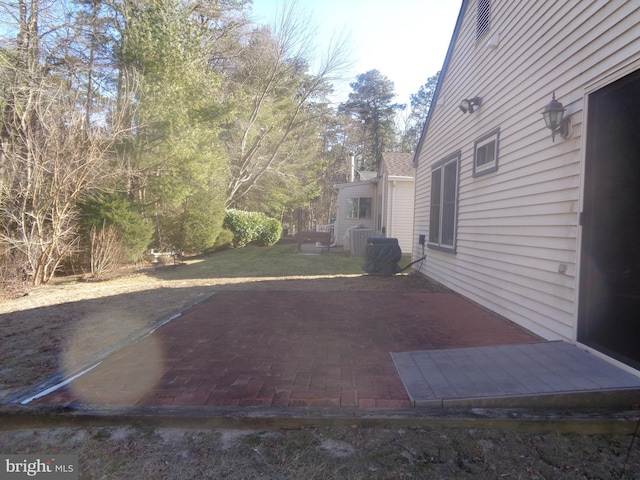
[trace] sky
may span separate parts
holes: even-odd
[[[345,101],[351,89],[349,83],[355,81],[357,75],[376,68],[393,82],[397,95],[395,102],[409,104],[410,94],[417,93],[420,87],[442,67],[455,25],[462,0],[299,0],[300,6],[305,10],[318,34],[316,48],[318,53],[325,51],[333,36],[343,33],[347,37],[353,65],[345,75],[345,82],[337,86],[336,101]],[[283,7],[283,0],[253,0],[253,19],[260,24],[273,24],[278,10]]]

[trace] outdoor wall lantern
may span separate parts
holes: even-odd
[[[478,96],[468,99],[464,99],[462,100],[460,105],[459,106],[460,110],[464,113],[470,113],[470,114],[474,112],[474,106],[480,106],[482,101],[483,100],[479,97]]]
[[[563,118],[565,110],[566,110],[560,102],[555,99],[555,92],[553,92],[552,99],[550,103],[546,105],[542,113],[547,128],[549,128],[552,132],[552,141],[555,141],[555,134],[558,133],[565,139],[569,136],[570,129],[569,118]]]

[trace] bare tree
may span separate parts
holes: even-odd
[[[0,166],[0,242],[10,247],[12,257],[22,262],[22,270],[32,284],[36,285],[50,281],[63,260],[74,251],[78,241],[77,202],[93,190],[104,187],[108,170],[109,153],[117,135],[103,126],[87,125],[81,101],[55,84],[43,80],[30,82],[29,87],[5,88],[4,96],[9,96],[16,107],[3,120],[2,152],[3,156]]]
[[[90,230],[90,264],[92,277],[99,278],[105,273],[114,269],[121,264],[124,259],[125,255],[120,233],[114,224],[107,225],[104,220],[101,229],[97,225],[93,225]]]
[[[244,203],[248,194],[270,173],[285,179],[287,174],[284,168],[291,165],[291,159],[301,161],[287,144],[300,141],[294,138],[306,129],[307,143],[316,141],[319,131],[312,125],[323,111],[318,104],[324,101],[331,88],[330,84],[348,65],[345,39],[337,38],[320,63],[315,73],[309,73],[308,57],[311,49],[313,32],[309,27],[309,21],[294,4],[288,4],[281,10],[277,24],[272,31],[268,29],[258,29],[253,32],[245,50],[237,62],[237,68],[231,77],[228,94],[236,103],[238,112],[232,124],[228,126],[225,139],[230,162],[230,174],[227,193],[227,207]]]
[[[74,37],[66,8],[70,3],[51,0],[19,0],[14,2],[0,1],[5,36],[0,54],[0,242],[4,254],[0,259],[3,274],[10,275],[6,268],[12,269],[14,278],[20,276],[37,285],[50,280],[65,258],[73,252],[78,243],[78,223],[77,204],[81,199],[108,184],[106,178],[116,170],[105,166],[110,160],[114,142],[120,136],[107,124],[111,119],[108,104],[100,105],[102,109],[97,121],[92,121],[87,101],[92,101],[87,89],[71,81],[72,64],[68,52]],[[121,124],[114,119],[113,125]]]

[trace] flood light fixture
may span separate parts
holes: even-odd
[[[459,106],[460,110],[464,113],[470,113],[470,114],[474,112],[474,107],[480,106],[482,102],[482,98],[477,96],[469,99],[463,99]]]

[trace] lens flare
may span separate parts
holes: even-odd
[[[127,321],[127,334],[121,332],[119,336],[114,332],[109,332],[93,319],[86,319],[77,326],[63,355],[62,364],[65,372],[74,372],[84,365],[95,364],[100,357],[100,364],[88,372],[72,381],[67,388],[79,403],[98,405],[135,405],[146,395],[150,393],[163,373],[164,364],[163,346],[157,335],[140,336],[145,326],[134,320]],[[138,338],[135,342],[131,338]]]

